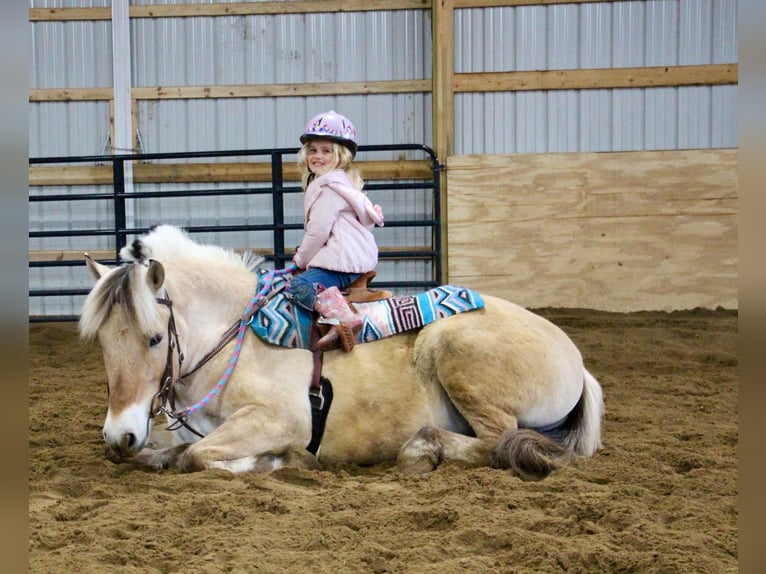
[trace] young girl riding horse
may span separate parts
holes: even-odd
[[[378,249],[372,230],[376,226],[383,226],[383,215],[381,207],[373,204],[362,190],[363,181],[358,169],[352,165],[357,149],[356,130],[348,118],[332,110],[315,116],[309,120],[300,139],[303,145],[298,154],[298,160],[304,192],[304,235],[292,261],[300,270],[290,281],[288,290],[295,302],[310,311],[317,311],[333,328],[317,342],[320,349],[330,349],[339,339],[342,331],[345,340],[353,344],[354,333],[360,328],[362,320],[347,304],[340,291],[346,288],[362,274],[374,269],[378,260]]]

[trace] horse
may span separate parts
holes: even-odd
[[[253,303],[263,259],[192,239],[184,229],[164,224],[154,227],[120,250],[117,266],[101,264],[85,254],[86,264],[95,281],[83,304],[78,326],[82,341],[97,341],[103,353],[108,395],[103,434],[106,458],[115,463],[130,463],[137,469],[175,469],[188,472],[222,468],[233,473],[270,471],[284,467],[318,469],[347,464],[365,466],[391,462],[405,474],[429,473],[445,462],[504,469],[525,480],[540,480],[558,469],[594,455],[600,448],[604,406],[601,385],[585,367],[580,351],[562,329],[541,316],[506,300],[483,294],[483,308],[440,319],[422,327],[356,346],[353,351],[329,350],[322,355],[322,379],[331,382],[333,398],[318,451],[306,449],[312,437],[312,387],[316,355],[307,349],[276,346],[243,329],[245,310]],[[154,417],[164,412],[172,441],[164,444],[151,438]]]

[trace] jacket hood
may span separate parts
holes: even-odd
[[[355,189],[352,185],[350,180],[345,172],[341,170],[334,170],[316,178],[311,185],[326,186],[342,197],[350,205],[361,222],[366,223],[368,222],[377,225],[382,226],[383,222],[382,211],[375,209],[372,203],[363,191]]]

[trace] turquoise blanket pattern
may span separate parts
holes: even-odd
[[[444,285],[416,295],[397,296],[379,301],[354,304],[357,312],[363,316],[363,325],[357,337],[357,343],[369,342],[424,326],[439,319],[461,313],[483,308],[485,302],[477,292],[460,286]],[[255,334],[268,343],[289,348],[308,348],[312,317],[310,313],[294,303],[284,291],[284,284],[290,279],[290,275],[274,279],[273,289],[280,290],[253,317],[251,327]],[[259,276],[259,290],[265,274]]]

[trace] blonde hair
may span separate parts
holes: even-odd
[[[340,169],[346,172],[353,186],[357,189],[361,190],[364,184],[362,176],[358,168],[352,165],[353,155],[349,148],[332,140],[332,146],[333,158],[331,170],[336,169]],[[313,174],[308,167],[307,158],[308,150],[312,140],[308,140],[299,150],[297,164],[301,174],[301,183],[304,190],[309,186]]]

